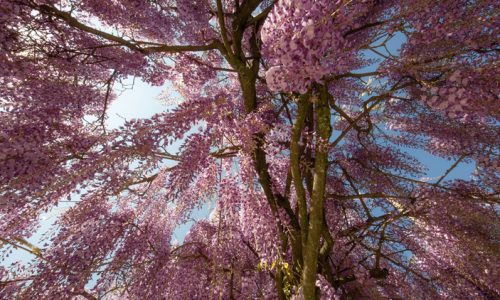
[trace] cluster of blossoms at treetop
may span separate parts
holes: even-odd
[[[85,0],[0,0],[0,261],[0,299],[450,299],[499,299],[500,229],[499,217],[500,149],[499,1],[491,0],[274,0],[131,0],[109,1]],[[130,79],[168,88],[161,96],[172,106],[150,118],[126,120],[121,127],[108,127],[110,108]],[[447,167],[437,176],[422,163],[426,156],[447,160]],[[37,239],[47,214],[56,215],[56,222]],[[463,165],[475,168],[470,176],[451,176]],[[175,233],[188,226],[180,242]],[[11,256],[23,252],[29,261]],[[207,212],[207,218],[194,217],[201,212]]]

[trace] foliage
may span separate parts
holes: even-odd
[[[15,247],[33,254],[33,262],[0,268],[0,299],[212,299],[496,299],[500,297],[498,195],[500,163],[498,46],[500,2],[492,0],[383,0],[322,0],[205,0],[0,0],[0,237],[3,256]],[[133,76],[158,87],[170,81],[183,99],[175,108],[146,119],[129,120],[119,129],[106,128],[107,111],[121,82]],[[41,214],[55,209],[65,198],[76,200],[75,205],[61,215],[43,246],[27,242],[40,225]],[[441,176],[428,181],[428,171],[413,154],[416,150],[450,160],[450,168]],[[196,221],[180,245],[171,236],[178,227],[190,220],[192,211],[216,203],[210,219]],[[448,175],[461,163],[475,164],[476,170],[472,178],[448,180]],[[178,153],[171,153],[172,143],[183,141]]]

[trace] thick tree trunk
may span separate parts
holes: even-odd
[[[323,210],[328,162],[328,142],[331,134],[330,115],[330,111],[328,103],[328,93],[326,87],[319,86],[319,96],[315,106],[316,125],[317,137],[315,151],[316,149],[313,182],[313,189],[310,212],[308,233],[306,247],[303,251],[304,255],[304,265],[302,277],[302,290],[304,299],[316,299],[316,286],[315,286],[319,252],[320,242],[323,226]]]

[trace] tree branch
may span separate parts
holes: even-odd
[[[115,42],[130,49],[146,54],[162,52],[163,53],[195,52],[200,51],[205,51],[219,49],[221,45],[219,41],[215,39],[212,43],[205,45],[169,45],[159,44],[158,46],[142,47],[140,46],[150,44],[152,43],[147,42],[128,40],[105,32],[91,27],[82,23],[70,14],[70,13],[62,11],[52,6],[43,4],[35,7],[33,7],[41,12],[55,17],[66,22],[70,26],[76,28],[85,32],[93,34],[109,41]]]

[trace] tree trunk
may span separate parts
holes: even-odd
[[[328,103],[328,93],[326,87],[320,85],[319,90],[319,98],[315,104],[316,130],[318,134],[317,137],[315,150],[316,150],[313,181],[313,189],[310,212],[308,233],[306,247],[303,251],[304,255],[304,267],[302,277],[302,290],[304,299],[316,299],[316,285],[315,287],[320,241],[323,225],[323,210],[327,170],[328,164],[328,142],[331,134],[330,115],[330,111]]]

